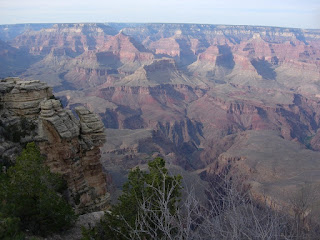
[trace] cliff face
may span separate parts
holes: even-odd
[[[106,208],[108,199],[107,186],[108,183],[100,162],[100,148],[105,141],[105,137],[103,125],[99,118],[84,107],[78,107],[76,110],[79,120],[73,115],[71,111],[62,108],[60,101],[52,99],[52,89],[45,84],[38,81],[22,81],[16,77],[9,79],[5,79],[0,81],[1,105],[1,132],[0,136],[2,161],[10,159],[11,161],[18,154],[21,148],[19,144],[31,141],[35,141],[38,145],[42,154],[46,155],[46,163],[52,172],[61,173],[67,182],[68,186],[70,201],[76,208],[77,212],[81,213],[90,211],[99,210]],[[12,135],[21,133],[14,138],[7,136]],[[8,132],[11,128],[16,132]]]
[[[142,128],[153,129],[157,131],[163,136],[170,139],[176,145],[181,145],[185,142],[192,142],[199,146],[201,135],[201,124],[186,117],[186,109],[187,104],[197,99],[203,95],[205,90],[190,87],[183,84],[172,85],[168,84],[146,87],[136,86],[128,86],[110,87],[99,90],[92,94],[96,95],[106,100],[114,103],[118,106],[114,109],[108,109],[105,113],[101,114],[105,124],[108,128],[131,129],[138,129]]]
[[[306,149],[295,142],[287,141],[274,131],[247,131],[234,136],[234,144],[218,157],[217,161],[207,166],[205,175],[209,178],[223,172],[245,177],[246,181],[250,184],[252,193],[261,200],[267,197],[275,206],[284,204],[288,206],[292,205],[291,199],[293,195],[299,188],[300,184],[307,182],[316,186],[320,183],[319,171],[320,163],[319,159],[320,153]],[[317,209],[310,209],[317,217],[319,214]]]

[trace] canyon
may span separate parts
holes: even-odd
[[[89,146],[101,147],[101,160],[104,171],[109,172],[116,187],[120,187],[128,170],[157,156],[162,156],[170,163],[204,180],[227,169],[244,175],[257,194],[265,194],[277,201],[285,201],[283,190],[289,191],[306,182],[320,184],[320,30],[309,30],[271,27],[192,24],[80,23],[76,24],[50,24],[0,25],[0,77],[17,76],[26,81],[38,79],[53,87],[54,95],[59,98],[65,108],[78,113],[81,122],[88,113],[83,106],[98,115],[105,127],[106,143],[95,146],[94,136],[86,137],[88,133],[75,127],[75,132],[61,132],[59,143],[54,147],[63,149],[66,140],[71,141],[76,153],[65,151],[63,158],[68,162],[80,155],[85,163],[89,158],[99,159],[98,149],[83,153],[77,140],[70,140],[79,134],[85,143],[90,142]],[[41,118],[49,133],[51,124],[45,115],[60,111],[53,99],[41,106]],[[48,164],[58,168],[56,149],[52,149]],[[39,145],[44,152],[49,151],[49,146],[44,142]],[[102,178],[93,184],[97,192],[102,193],[98,186]],[[99,176],[98,171],[92,170],[91,175]],[[104,141],[101,134],[98,141]]]

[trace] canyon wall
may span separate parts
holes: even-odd
[[[108,205],[109,193],[107,189],[110,180],[103,171],[100,161],[100,148],[105,141],[104,127],[100,119],[94,114],[85,108],[81,107],[76,108],[77,119],[70,110],[63,109],[59,100],[55,100],[52,94],[52,89],[45,84],[39,81],[23,81],[17,78],[8,78],[0,81],[0,104],[1,122],[0,133],[1,149],[0,147],[1,162],[6,161],[14,161],[15,156],[17,156],[21,150],[21,145],[31,141],[36,142],[39,147],[41,153],[46,157],[45,164],[49,167],[52,172],[60,173],[66,181],[68,186],[68,190],[69,200],[75,208],[77,213],[81,213],[105,209]]]

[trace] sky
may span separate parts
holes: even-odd
[[[192,23],[215,24],[242,25],[249,25],[272,26],[302,28],[308,29],[312,28],[316,28],[320,29],[320,0],[111,0],[30,0],[0,0],[0,24],[33,23],[66,23],[89,22],[139,22],[144,23],[148,22],[157,23]]]

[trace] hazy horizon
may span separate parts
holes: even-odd
[[[319,28],[306,28],[292,27],[280,26],[272,25],[268,25],[240,24],[222,24],[208,23],[180,22],[120,22],[110,21],[108,22],[35,22],[15,23],[6,23],[0,24],[0,26],[13,25],[20,25],[37,24],[41,25],[42,24],[111,24],[161,24],[176,24],[205,25],[226,26],[243,26],[262,27],[269,27],[289,29],[294,29],[315,30],[320,30],[320,26]]]
[[[97,22],[104,23],[108,22],[127,23],[185,23],[204,24],[268,26],[311,29],[320,29],[320,2],[317,0],[284,0],[280,1],[272,0],[267,1],[265,0],[260,1],[248,0],[239,1],[233,0],[200,0],[196,1],[192,0],[164,0],[160,1],[146,0],[138,0],[134,1],[124,0],[120,0],[113,2],[97,0],[85,1],[79,1],[73,0],[65,1],[61,0],[51,1],[32,0],[25,2],[21,0],[0,0],[1,7],[0,12],[0,24],[49,23],[93,23]]]

